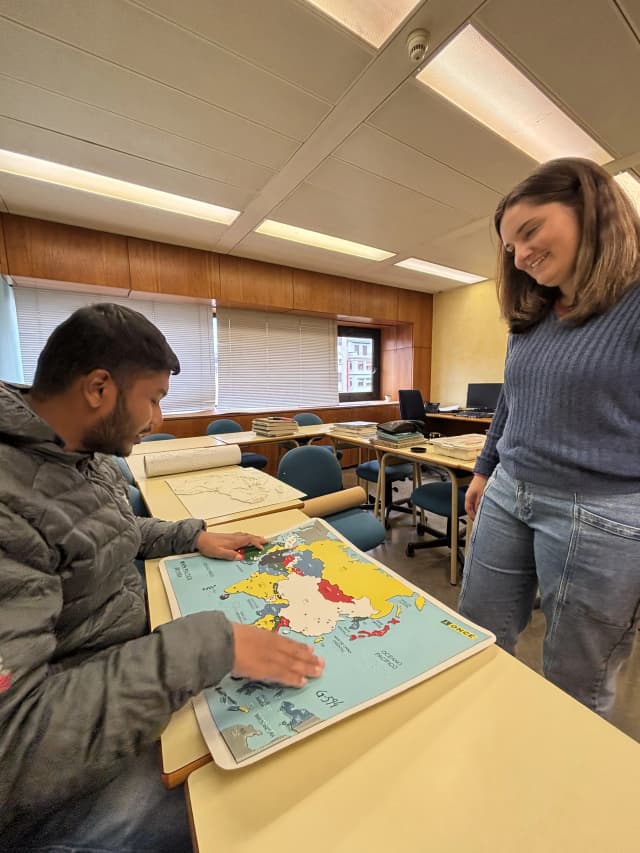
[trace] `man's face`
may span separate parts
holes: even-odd
[[[86,450],[128,457],[134,445],[139,442],[144,435],[159,427],[162,422],[160,402],[167,392],[169,385],[169,371],[143,373],[125,390],[118,389],[115,403],[111,411],[86,430],[82,444]]]

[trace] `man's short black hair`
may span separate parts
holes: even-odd
[[[140,373],[169,370],[173,375],[180,372],[179,360],[157,327],[137,311],[112,303],[98,303],[77,310],[53,331],[39,357],[32,387],[33,395],[45,399],[65,391],[77,378],[97,369],[108,370],[120,387],[126,386]]]

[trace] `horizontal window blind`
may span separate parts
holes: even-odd
[[[293,315],[220,308],[217,313],[218,359],[218,408],[236,411],[338,405],[338,392],[336,321],[324,318],[313,318]]]
[[[216,389],[214,363],[212,317],[211,307],[205,304],[193,303],[163,302],[149,299],[141,300],[71,291],[23,287],[14,287],[14,291],[25,382],[30,383],[34,375],[38,357],[52,331],[76,309],[98,302],[111,302],[128,307],[141,313],[159,328],[180,360],[181,370],[180,375],[171,377],[169,393],[162,404],[164,414],[210,409],[214,408]]]

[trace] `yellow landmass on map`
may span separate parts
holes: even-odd
[[[414,593],[412,589],[400,581],[382,571],[372,570],[371,565],[350,557],[344,543],[325,539],[324,541],[301,545],[298,550],[310,550],[315,558],[319,559],[323,565],[323,577],[340,588],[345,594],[357,599],[365,597],[369,599],[375,611],[370,618],[383,618],[393,611],[395,604],[389,600],[394,596],[405,595],[411,597]]]
[[[288,578],[288,574],[284,574],[280,576],[261,572],[256,572],[248,577],[226,588],[225,592],[229,594],[242,593],[249,594],[275,604],[286,604],[288,600],[283,598],[275,592],[274,588],[276,584]]]
[[[424,608],[425,602],[425,598],[422,596],[417,596],[415,602],[415,607],[420,611]]]
[[[266,614],[266,615],[257,620],[254,624],[257,628],[262,628],[269,631],[273,631],[276,625],[276,619],[274,614]]]

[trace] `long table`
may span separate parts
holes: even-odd
[[[324,851],[473,851],[479,853],[599,853],[637,848],[640,826],[637,792],[640,788],[640,746],[503,651],[494,646],[415,687],[241,770],[222,771],[211,763],[188,776],[187,788],[195,850],[258,853],[268,849]]]

